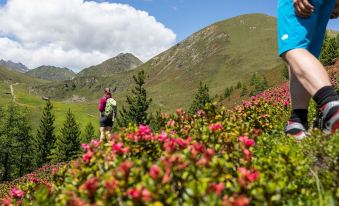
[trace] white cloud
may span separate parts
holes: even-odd
[[[83,68],[100,63],[105,60],[122,52],[130,52],[145,61],[168,48],[174,43],[176,37],[173,31],[167,28],[146,12],[138,10],[128,5],[113,3],[78,0],[9,0],[6,5],[0,8],[0,58],[17,61],[21,62],[32,68],[42,65],[52,65],[73,68]]]

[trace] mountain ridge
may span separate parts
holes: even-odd
[[[28,67],[21,63],[20,62],[16,63],[10,60],[6,61],[2,59],[0,61],[0,65],[6,67],[7,69],[19,72],[24,73],[28,71],[29,71]]]
[[[32,77],[46,80],[55,81],[60,81],[69,80],[75,77],[76,75],[76,73],[71,70],[67,68],[63,68],[52,66],[48,66],[44,65],[31,70],[30,70],[24,74],[26,74]]]
[[[84,69],[78,73],[78,76],[108,76],[115,73],[119,73],[135,69],[137,67],[143,63],[142,61],[132,54],[130,53],[120,53],[120,54],[105,61],[97,65],[91,66],[87,68]]]

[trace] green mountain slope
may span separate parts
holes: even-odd
[[[34,78],[26,75],[20,72],[10,70],[6,67],[0,66],[0,81],[9,81],[13,83],[29,83],[30,85],[34,85],[41,84],[49,82],[48,81],[37,79]]]
[[[72,70],[66,68],[62,68],[51,66],[41,66],[32,70],[29,70],[26,74],[33,77],[42,79],[54,81],[57,80],[63,81],[61,80],[69,80],[76,76],[76,72],[75,74]]]
[[[128,53],[122,53],[117,56],[107,60],[100,64],[95,66],[92,66],[81,71],[78,75],[81,76],[108,76],[114,73],[118,73],[126,71],[131,70],[142,64],[142,61],[141,61],[136,57],[132,54]]]
[[[253,73],[258,72],[266,73],[283,63],[277,56],[276,35],[276,18],[261,14],[251,14],[237,17],[216,23],[197,32],[188,38],[133,70],[116,73],[104,74],[107,76],[83,76],[79,78],[61,83],[54,83],[34,88],[35,93],[43,93],[47,90],[51,89],[55,92],[52,93],[53,97],[60,99],[67,99],[75,95],[80,95],[85,97],[90,100],[98,98],[101,94],[103,88],[108,87],[116,88],[115,96],[120,104],[125,100],[125,97],[133,81],[132,76],[141,69],[145,70],[146,76],[146,86],[150,95],[153,99],[153,108],[160,108],[165,111],[169,111],[179,107],[187,108],[190,104],[195,91],[201,81],[205,82],[210,89],[211,95],[222,94],[227,86],[235,86],[238,81],[248,81]],[[91,71],[100,71],[101,65],[91,67]]]

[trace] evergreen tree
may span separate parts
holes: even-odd
[[[77,157],[77,155],[81,152],[80,143],[80,136],[81,132],[80,132],[78,123],[77,123],[73,114],[70,109],[69,109],[66,115],[66,119],[60,133],[55,142],[55,145],[52,151],[52,155],[51,159],[55,162],[62,162],[69,161]]]
[[[11,105],[4,110],[2,114],[0,121],[1,128],[0,129],[0,151],[1,149],[0,158],[0,168],[2,168],[2,175],[0,178],[3,181],[8,181],[23,175],[27,173],[32,171],[36,166],[36,147],[35,142],[31,133],[31,128],[28,123],[27,114],[25,111],[21,110],[16,105]]]
[[[121,112],[120,110],[120,117],[118,120],[119,125],[123,127],[127,127],[129,123],[134,123],[138,125],[141,124],[149,124],[150,120],[149,119],[147,110],[148,110],[152,100],[151,98],[147,99],[147,92],[145,88],[144,87],[145,82],[144,80],[145,78],[144,71],[140,71],[138,74],[133,76],[134,82],[135,80],[136,85],[132,91],[132,96],[127,96],[127,100],[128,108],[123,107]]]
[[[257,84],[258,82],[258,78],[256,73],[254,73],[251,78],[250,83],[251,86],[253,86]]]
[[[88,123],[85,128],[85,131],[83,136],[82,137],[82,142],[85,143],[89,143],[95,136],[95,130],[92,124],[93,123]]]
[[[240,95],[241,97],[244,96],[248,94],[248,90],[246,86],[247,85],[243,85]]]
[[[40,125],[38,130],[37,131],[37,137],[38,159],[38,165],[39,167],[49,162],[49,159],[48,159],[51,155],[51,151],[55,143],[56,139],[55,133],[54,132],[55,128],[54,125],[55,117],[53,113],[53,106],[49,99],[47,100],[44,108],[42,117],[40,121]]]
[[[242,86],[242,84],[239,80],[236,87],[236,89],[240,89]]]
[[[338,49],[336,39],[334,38],[328,37],[326,34],[323,46],[321,52],[320,58],[319,58],[322,63],[322,64],[327,65],[331,65],[336,62],[335,61],[338,56]]]
[[[190,108],[189,111],[190,114],[194,114],[200,109],[204,109],[206,103],[210,103],[211,101],[209,94],[209,90],[206,84],[204,84],[201,82],[200,82],[198,90],[196,94],[195,93],[195,98],[192,103]]]
[[[166,122],[165,121],[163,117],[162,119],[162,115],[161,110],[157,110],[155,114],[151,114],[150,117],[150,126],[153,132],[154,131],[162,131],[160,130],[166,126]]]
[[[284,80],[288,80],[289,78],[289,73],[287,64],[285,64],[281,71],[281,74]]]
[[[227,87],[225,90],[224,95],[225,100],[227,98],[231,95],[231,91],[230,88]]]

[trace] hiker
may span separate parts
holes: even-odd
[[[105,136],[105,132],[108,131],[110,137],[111,133],[112,127],[115,120],[115,110],[116,102],[112,97],[111,91],[110,88],[106,88],[104,91],[104,95],[100,100],[99,106],[100,116],[100,141],[104,140]]]
[[[339,127],[339,98],[334,87],[332,86],[328,75],[324,67],[317,58],[319,58],[329,18],[338,18],[339,0],[278,0],[278,40],[279,56],[283,58],[288,64],[290,77],[290,90],[292,109],[291,116],[286,125],[285,132],[293,136],[298,140],[302,139],[306,136],[308,128],[308,123],[307,119],[309,102],[311,97],[315,100],[319,112],[315,126],[323,130],[327,134],[335,132]]]

